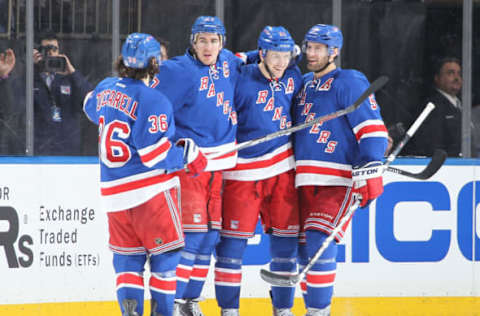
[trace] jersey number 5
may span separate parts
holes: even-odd
[[[129,138],[131,132],[130,127],[128,124],[122,121],[115,120],[106,125],[103,115],[99,120],[99,152],[101,161],[107,166],[111,168],[118,168],[123,166],[131,159],[131,152],[129,146],[123,141]]]

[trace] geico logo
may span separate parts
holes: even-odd
[[[461,186],[456,200],[451,196],[457,189],[449,191],[446,185],[440,182],[392,182],[385,185],[384,192],[377,200],[375,206],[357,211],[352,219],[350,232],[353,237],[346,240],[347,245],[339,244],[337,260],[344,263],[349,256],[351,263],[363,263],[372,261],[372,255],[375,251],[385,260],[393,262],[440,262],[447,256],[456,256],[468,261],[480,259],[480,239],[475,229],[475,224],[474,210],[478,208],[480,193],[480,181],[476,181],[475,186],[473,182],[466,183]],[[248,247],[244,261],[248,265],[262,265],[269,262],[267,237],[256,230],[261,237],[260,243]],[[415,215],[407,221],[401,211],[407,209]],[[412,226],[421,227],[422,235],[412,234]],[[437,221],[432,221],[432,218],[442,219],[441,224]],[[412,236],[405,240],[404,236]],[[352,255],[346,256],[347,251]]]
[[[19,224],[18,213],[14,208],[4,206],[0,208],[0,222],[4,221],[8,222],[8,231],[0,231],[0,246],[3,246],[9,268],[18,268],[19,266],[24,267],[28,267],[32,265],[33,261],[33,251],[29,246],[33,245],[33,238],[29,235],[23,235],[19,237]],[[22,255],[17,257],[16,245],[18,247],[18,251],[24,255]]]

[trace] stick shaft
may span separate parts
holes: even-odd
[[[240,143],[227,151],[209,154],[207,159],[214,159],[235,151],[250,147],[276,138],[282,136],[288,135],[311,126],[325,122],[334,119],[352,112],[358,108],[368,96],[382,88],[388,81],[387,76],[381,76],[374,81],[353,104],[344,109],[322,116],[305,123],[299,124],[287,129],[274,132],[265,136]]]

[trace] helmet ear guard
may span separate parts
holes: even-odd
[[[124,65],[131,68],[142,69],[147,67],[149,63],[150,58],[155,58],[159,66],[161,62],[161,47],[157,40],[151,35],[142,33],[130,33],[122,46],[121,54],[122,56]]]

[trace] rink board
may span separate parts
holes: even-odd
[[[447,311],[449,306],[459,313],[477,310],[480,290],[480,218],[477,206],[480,199],[480,161],[451,159],[430,181],[419,181],[389,173],[384,174],[385,192],[369,209],[358,210],[343,245],[339,247],[339,260],[334,307],[339,315],[382,315],[381,308],[395,310],[412,306],[413,310],[426,309],[425,315],[436,309]],[[0,158],[0,277],[0,315],[65,315],[78,308],[80,315],[89,315],[87,309],[97,310],[92,315],[118,315],[118,308],[114,302],[115,285],[111,254],[107,247],[106,215],[99,210],[98,189],[98,169],[95,158]],[[257,235],[250,241],[244,259],[242,298],[242,312],[263,315],[270,314],[267,284],[259,279],[258,271],[268,263],[268,239],[257,226]],[[213,273],[210,273],[204,292],[206,310],[215,316]],[[429,160],[422,159],[399,159],[395,166],[412,171],[421,170]],[[296,315],[302,313],[302,303],[300,298],[296,303]]]

